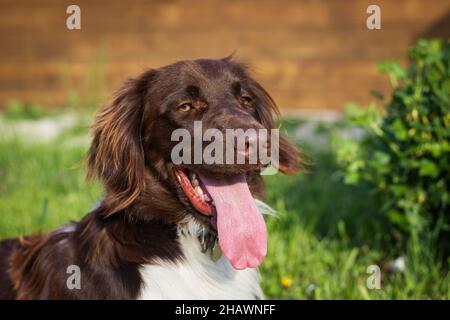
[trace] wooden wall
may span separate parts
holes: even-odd
[[[405,51],[418,37],[432,33],[449,36],[450,0],[288,0],[284,1],[252,0],[248,1],[226,0],[166,0],[152,1],[130,0],[123,1],[63,0],[0,0],[0,106],[4,106],[10,98],[53,105],[66,103],[69,86],[73,90],[98,91],[96,84],[90,89],[89,75],[96,66],[104,67],[105,83],[108,93],[127,77],[135,75],[148,67],[157,67],[182,59],[202,57],[222,57],[234,52],[238,59],[251,64],[257,77],[268,89],[282,109],[341,109],[348,100],[364,103],[370,100],[370,89],[388,91],[388,81],[376,71],[376,63],[382,58],[396,58],[405,62]],[[382,8],[382,30],[368,30],[365,25],[368,4],[377,4]],[[66,9],[69,4],[78,4],[81,8],[82,30],[66,30]]]

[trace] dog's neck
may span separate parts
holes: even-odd
[[[147,263],[156,258],[166,260],[171,260],[178,259],[181,255],[180,248],[178,242],[178,229],[176,224],[168,224],[156,219],[146,221],[128,215],[124,212],[117,212],[110,216],[106,217],[101,213],[101,207],[86,215],[80,222],[74,234],[75,239],[80,245],[79,253],[87,263],[96,264],[100,262],[106,265],[117,265],[121,262],[142,264]]]
[[[198,221],[192,217],[187,217],[177,225],[178,235],[180,237],[191,237],[199,242],[202,253],[212,256],[214,247],[215,249],[218,245],[217,231],[210,226],[208,226]]]

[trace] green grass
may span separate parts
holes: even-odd
[[[269,245],[268,255],[261,268],[262,286],[268,298],[305,299],[450,299],[448,270],[428,252],[433,252],[432,244],[423,244],[422,255],[410,255],[408,249],[403,249],[393,241],[389,224],[379,212],[376,200],[364,187],[353,187],[342,184],[332,153],[328,151],[315,151],[312,146],[308,147],[310,163],[308,173],[293,177],[271,176],[266,178],[268,189],[267,202],[279,212],[279,217],[268,217]],[[0,123],[0,216],[0,239],[49,230],[71,220],[78,220],[90,209],[101,196],[102,192],[99,183],[85,181],[84,155],[88,147],[88,141],[84,138],[90,118],[85,118],[82,123],[63,132],[56,140],[43,143],[31,142],[26,139],[3,134]],[[382,270],[382,290],[370,290],[366,288],[367,266],[378,264]],[[387,263],[399,256],[405,257],[406,267],[404,272],[390,274],[386,270]],[[295,122],[290,122],[289,130],[295,128]]]
[[[49,112],[45,111],[40,105],[34,104],[25,104],[19,101],[15,100],[11,100],[7,102],[5,109],[3,113],[4,118],[12,120],[29,119],[37,119],[42,118],[49,115]]]

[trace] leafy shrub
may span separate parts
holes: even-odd
[[[373,105],[366,109],[351,107],[348,112],[348,119],[354,124],[364,129],[367,134],[359,140],[342,140],[336,145],[338,161],[344,168],[344,176],[347,183],[369,182],[382,204],[382,209],[393,224],[411,236],[414,243],[418,243],[425,236],[430,236],[434,239],[443,237],[449,229],[450,215],[450,41],[444,42],[437,40],[420,40],[416,46],[409,51],[410,65],[405,71],[396,61],[385,61],[379,64],[379,70],[389,76],[393,89],[391,100],[382,111]]]

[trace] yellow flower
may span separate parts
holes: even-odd
[[[286,289],[290,287],[292,284],[293,280],[292,278],[287,276],[284,276],[282,277],[280,282],[282,287]]]

